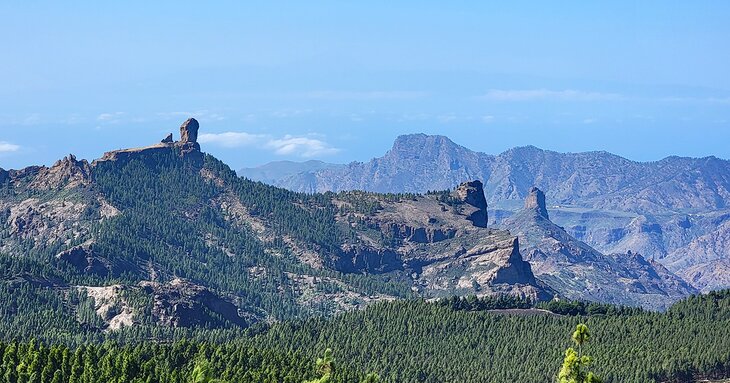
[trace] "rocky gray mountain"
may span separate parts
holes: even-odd
[[[722,244],[723,234],[710,235],[730,219],[730,162],[715,157],[697,158],[670,157],[654,162],[636,162],[605,152],[559,153],[530,146],[511,149],[498,155],[475,152],[454,143],[445,137],[415,134],[398,137],[393,146],[385,155],[364,163],[355,162],[350,164],[289,173],[281,171],[282,177],[268,182],[292,190],[308,192],[336,191],[358,189],[380,192],[421,192],[453,188],[465,180],[482,179],[490,208],[491,224],[497,225],[521,209],[523,200],[530,195],[530,188],[537,186],[551,203],[547,206],[551,219],[570,235],[604,254],[640,253],[647,259],[658,261],[679,275],[686,276],[688,268],[696,271],[688,280],[700,289],[729,287],[728,282],[711,270],[712,266],[700,266],[716,256],[707,254],[708,259],[688,255],[697,240],[712,248],[718,259],[730,259],[730,249]],[[243,174],[256,175],[249,168],[239,172]],[[692,262],[677,262],[676,258],[684,258]]]
[[[546,283],[556,291],[563,292],[568,298],[582,300],[597,301],[648,307],[655,309],[664,309],[683,297],[699,292],[686,282],[669,271],[659,263],[647,260],[637,253],[617,254],[605,255],[571,236],[562,228],[550,221],[547,210],[544,193],[537,188],[531,188],[523,210],[503,221],[503,226],[507,228],[521,239],[521,251],[526,259],[532,266],[536,277]]]

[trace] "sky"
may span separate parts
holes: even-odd
[[[190,116],[201,121],[201,147],[236,169],[278,160],[364,161],[385,153],[398,135],[412,133],[442,134],[471,149],[496,154],[515,146],[531,145],[561,152],[604,150],[638,161],[653,161],[670,155],[730,157],[730,1],[565,1],[561,2],[415,1],[372,1],[363,2],[325,1],[205,2],[167,1],[83,2],[2,2],[0,30],[0,166],[4,169],[51,163],[69,153],[91,160],[110,150],[148,145],[162,139]]]

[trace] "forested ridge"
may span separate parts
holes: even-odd
[[[193,371],[202,364],[211,376],[225,382],[299,382],[317,377],[314,360],[330,347],[335,361],[331,382],[360,382],[368,372],[375,372],[384,382],[546,382],[555,380],[564,349],[571,344],[569,335],[578,323],[585,323],[591,330],[591,342],[586,347],[594,361],[591,369],[606,382],[690,382],[699,377],[725,377],[730,375],[730,290],[683,300],[664,313],[616,309],[589,315],[560,315],[528,309],[522,315],[495,313],[492,308],[524,307],[524,302],[510,298],[456,303],[458,299],[429,303],[421,300],[378,303],[362,311],[344,313],[333,318],[316,318],[278,323],[269,328],[259,326],[249,330],[196,330],[158,333],[159,339],[138,329],[125,329],[95,341],[70,348],[53,340],[17,342],[7,338],[0,346],[2,354],[2,375],[6,382],[159,382],[192,381]]]
[[[724,291],[683,300],[664,313],[595,303],[565,301],[535,302],[530,299],[504,295],[492,298],[454,297],[436,301],[418,300],[400,271],[391,274],[343,273],[328,266],[346,241],[358,240],[348,217],[377,212],[390,202],[417,199],[419,195],[352,192],[317,194],[295,193],[237,177],[227,166],[209,155],[196,162],[171,151],[136,154],[127,161],[102,161],[94,166],[93,181],[71,189],[31,191],[25,181],[0,185],[0,194],[6,201],[25,202],[33,213],[0,228],[0,356],[0,380],[8,383],[65,382],[177,382],[194,381],[251,382],[360,382],[373,372],[384,382],[545,382],[555,380],[573,329],[582,322],[591,328],[592,340],[586,346],[596,363],[590,369],[607,382],[684,382],[699,377],[730,377],[730,291]],[[52,227],[53,222],[35,221],[47,208],[61,215],[80,202],[88,203],[73,223],[88,230],[66,231],[63,238],[17,235],[20,230]],[[369,299],[367,309],[339,313],[334,300]],[[447,191],[429,193],[446,209],[460,203]],[[203,319],[187,327],[163,320],[192,313]],[[321,256],[322,268],[301,261],[307,250]],[[110,322],[128,309],[128,324],[112,329]],[[120,212],[101,219],[101,203],[108,203]],[[268,223],[265,236],[252,225],[257,218]],[[212,303],[187,297],[203,290]],[[3,222],[18,212],[0,208]],[[231,198],[243,205],[242,211],[231,212]],[[69,258],[68,247],[78,248],[82,256]],[[330,357],[323,374],[321,361]],[[245,219],[233,219],[236,213],[246,214]]]

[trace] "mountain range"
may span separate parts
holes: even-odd
[[[45,321],[72,333],[106,332],[129,326],[226,328],[341,312],[385,300],[509,294],[534,301],[568,298],[662,309],[698,290],[657,262],[632,251],[606,255],[552,222],[550,216],[563,210],[548,209],[545,196],[538,188],[529,188],[516,210],[488,210],[489,191],[480,180],[464,180],[442,191],[383,193],[358,190],[320,193],[296,192],[240,177],[225,164],[203,151],[197,141],[199,123],[191,118],[181,126],[178,142],[170,135],[155,145],[109,152],[92,163],[69,155],[50,167],[34,166],[19,170],[0,170],[0,316],[15,329],[32,329],[24,324]],[[319,164],[305,165],[305,172],[339,171]],[[696,265],[695,258],[666,258],[670,260]],[[708,259],[711,248],[695,257]],[[419,163],[423,164],[429,151],[424,150]],[[716,237],[698,237],[697,244]],[[416,137],[442,142],[443,138]]]
[[[423,193],[432,190],[446,190],[467,180],[478,179],[483,180],[491,217],[490,225],[500,226],[507,219],[520,211],[523,202],[534,185],[545,192],[552,220],[574,239],[582,241],[602,254],[640,254],[646,259],[658,262],[698,289],[707,291],[730,286],[730,246],[730,162],[714,157],[696,158],[670,157],[654,162],[635,162],[607,152],[559,153],[530,146],[511,149],[498,155],[491,155],[470,150],[451,141],[447,137],[413,134],[398,137],[393,146],[385,155],[364,163],[356,162],[345,165],[317,163],[308,168],[291,166],[286,163],[272,163],[256,168],[239,170],[239,175],[289,189],[307,193],[358,189],[384,193],[403,192]],[[259,177],[266,172],[267,178]]]

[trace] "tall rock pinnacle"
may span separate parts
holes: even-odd
[[[181,138],[180,142],[185,143],[189,142],[196,143],[198,137],[199,125],[198,121],[194,118],[190,118],[182,124],[180,128]]]
[[[466,203],[478,209],[466,218],[478,227],[487,227],[488,216],[487,209],[487,203],[484,192],[482,182],[478,180],[465,182],[457,187],[454,192],[457,198]]]
[[[532,187],[529,191],[529,193],[525,201],[525,209],[533,209],[537,211],[539,215],[543,216],[544,218],[549,219],[548,212],[547,213],[545,194],[541,190],[536,187]]]

